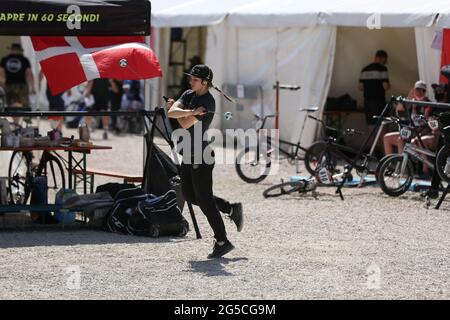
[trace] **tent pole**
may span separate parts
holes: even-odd
[[[275,90],[276,88],[276,103],[275,120],[275,129],[279,129],[279,81],[276,81]]]

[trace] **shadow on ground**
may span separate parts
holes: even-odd
[[[200,273],[207,276],[233,276],[233,273],[228,272],[225,268],[226,264],[242,261],[248,261],[248,258],[244,257],[230,258],[223,257],[218,259],[213,259],[198,261],[189,261],[190,269],[184,271],[187,272],[193,272]]]

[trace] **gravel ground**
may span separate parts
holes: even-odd
[[[332,188],[320,187],[317,199],[310,196],[291,195],[276,199],[264,199],[262,193],[264,189],[283,178],[287,179],[296,170],[283,161],[278,175],[269,177],[258,185],[247,185],[239,179],[232,165],[216,165],[214,190],[218,196],[244,203],[245,225],[241,234],[227,219],[226,224],[228,236],[237,248],[224,258],[212,261],[205,259],[212,246],[212,234],[205,218],[199,209],[194,206],[203,239],[197,240],[192,229],[185,238],[144,238],[113,234],[84,228],[18,229],[0,231],[0,299],[446,299],[450,298],[450,260],[449,253],[450,202],[444,202],[441,210],[425,209],[424,203],[416,193],[409,193],[399,198],[390,198],[375,187],[343,189],[345,200],[341,201]],[[142,140],[137,136],[113,137],[103,144],[113,145],[113,150],[94,152],[89,159],[90,166],[132,173],[140,173],[142,162]],[[70,272],[80,270],[79,278]],[[100,137],[101,132],[96,131],[93,138]],[[184,215],[191,222],[186,209]]]

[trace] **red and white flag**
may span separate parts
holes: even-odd
[[[441,56],[441,67],[445,66],[450,64],[450,29],[443,29],[442,47]],[[442,83],[448,83],[448,81],[446,77],[441,74],[440,73],[440,78],[439,82]]]
[[[148,79],[162,76],[161,68],[156,56],[145,42],[145,38],[140,36],[97,37],[89,36],[67,37],[59,36],[30,37],[41,65],[42,70],[48,82],[51,91],[53,95],[60,93],[88,80],[99,78],[111,78],[123,80],[133,80]]]

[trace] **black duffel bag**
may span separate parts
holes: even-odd
[[[129,220],[128,229],[129,233],[137,235],[154,237],[165,236],[185,236],[189,230],[189,224],[183,216],[177,204],[177,198],[175,190],[171,190],[159,197],[150,197],[138,203]]]

